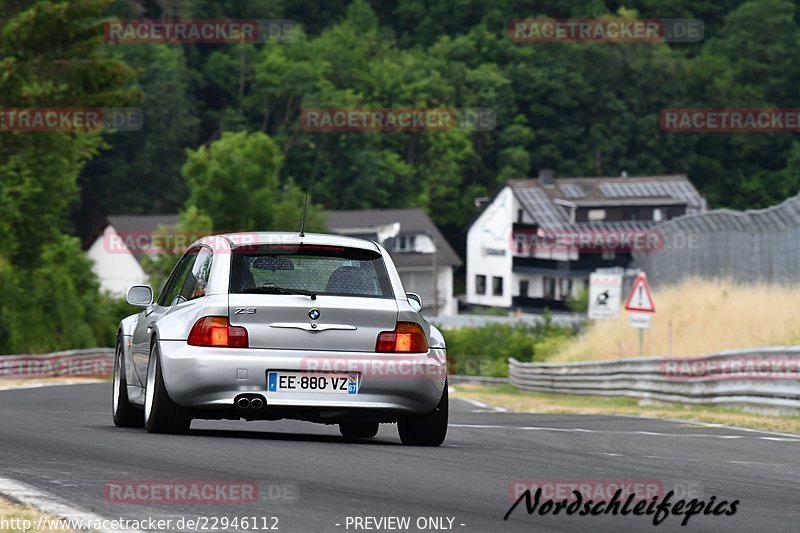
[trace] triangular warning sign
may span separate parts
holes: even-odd
[[[644,312],[655,313],[655,307],[647,282],[645,273],[641,273],[637,276],[630,294],[626,302],[625,307],[626,311]]]

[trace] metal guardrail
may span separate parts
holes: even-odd
[[[114,348],[92,348],[86,349],[64,351],[45,354],[27,355],[14,355],[0,356],[0,378],[13,379],[31,379],[69,376],[70,377],[106,377],[111,375],[113,368]]]
[[[624,396],[661,401],[694,404],[716,404],[776,408],[796,411],[800,410],[800,347],[793,346],[719,352],[710,356],[682,358],[645,357],[561,364],[551,363],[523,363],[511,358],[509,362],[509,380],[511,384],[523,390],[608,396]]]
[[[490,384],[509,383],[523,390],[607,396],[623,396],[677,403],[734,405],[800,411],[800,346],[727,351],[707,356],[682,358],[646,357],[572,363],[525,363],[509,358],[509,378],[456,375],[449,376],[452,382]],[[57,352],[48,354],[0,356],[0,378],[20,379],[65,376],[110,376],[113,366],[114,348],[94,348]]]

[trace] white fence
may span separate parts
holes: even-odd
[[[800,347],[773,347],[760,349],[728,351],[708,356],[685,358],[644,357],[562,364],[548,363],[523,363],[511,358],[509,362],[509,382],[520,389],[561,393],[613,396],[624,396],[670,402],[697,404],[720,404],[800,410]]]
[[[45,354],[0,356],[0,378],[13,379],[28,379],[58,377],[106,377],[112,375],[114,348],[91,348],[93,349],[72,350]]]

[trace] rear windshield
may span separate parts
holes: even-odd
[[[308,291],[315,294],[380,298],[394,298],[390,283],[383,260],[377,251],[334,246],[284,244],[263,246],[250,246],[234,249],[232,256],[230,293],[252,292],[270,288]]]

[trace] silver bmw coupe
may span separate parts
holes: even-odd
[[[193,243],[181,257],[155,301],[151,287],[139,284],[127,290],[126,302],[144,308],[141,312],[123,319],[119,325],[113,383],[113,421],[119,427],[143,427],[153,433],[186,433],[193,419],[279,420],[283,418],[338,425],[343,437],[355,439],[375,437],[380,423],[396,423],[403,445],[438,446],[444,441],[448,422],[447,352],[442,334],[423,318],[421,297],[405,292],[392,260],[384,248],[374,242],[342,236],[264,232],[208,236]]]

